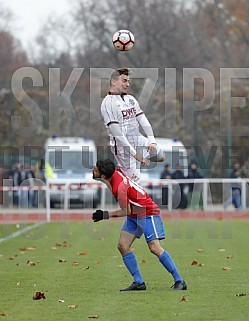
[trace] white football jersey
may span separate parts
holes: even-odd
[[[109,129],[109,125],[113,123],[118,123],[120,126],[122,134],[126,137],[129,143],[134,147],[136,147],[138,137],[142,135],[139,132],[139,124],[136,117],[143,114],[138,102],[133,96],[127,94],[123,95],[112,94],[108,94],[103,100],[101,106],[101,113],[110,138],[110,145],[112,146],[116,145],[114,139]]]

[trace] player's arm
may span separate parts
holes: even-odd
[[[108,211],[96,210],[92,215],[92,220],[95,222],[97,222],[104,219],[108,219],[114,217],[123,217],[128,215],[132,212],[131,211],[129,203],[128,205],[124,207],[117,210],[112,211]]]
[[[117,210],[111,211],[109,211],[109,217],[123,217],[129,215],[131,213],[130,204],[129,204],[125,207],[121,208]]]
[[[121,146],[129,148],[129,151],[132,156],[137,160],[143,164],[144,166],[148,165],[148,160],[144,158],[138,153],[136,153],[136,150],[130,144],[127,139],[123,134],[120,128],[120,127],[119,123],[115,123],[113,122],[108,125],[110,131],[113,136],[116,140]]]
[[[129,197],[129,186],[130,188],[129,180],[125,180],[119,184],[118,191],[117,200],[120,208],[118,210],[110,211],[110,217],[122,217],[131,214],[131,209]]]
[[[148,144],[147,148],[150,153],[153,153],[155,150],[156,141],[154,135],[152,127],[149,122],[147,118],[144,113],[142,113],[137,116],[137,119],[140,125],[143,129],[148,139]]]
[[[115,139],[121,146],[129,148],[129,151],[132,156],[135,156],[136,152],[136,150],[132,147],[127,139],[123,133],[122,132],[119,123],[115,122],[112,122],[108,124],[108,127],[111,133]]]

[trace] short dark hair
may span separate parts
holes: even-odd
[[[96,165],[100,173],[100,175],[105,175],[107,179],[110,179],[114,173],[115,171],[115,164],[109,159],[102,159],[97,161]]]
[[[116,69],[111,73],[111,80],[113,79],[117,79],[119,76],[124,75],[128,76],[132,73],[130,69],[126,67],[122,68]]]

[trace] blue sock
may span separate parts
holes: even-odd
[[[173,260],[169,254],[169,253],[165,251],[159,256],[159,260],[169,273],[171,273],[173,277],[175,282],[179,281],[183,281],[183,280],[180,275],[177,269]]]
[[[128,254],[123,255],[123,260],[125,265],[130,273],[134,278],[134,282],[139,283],[137,284],[141,284],[144,282],[138,267],[137,261],[135,256],[133,252],[126,253]]]

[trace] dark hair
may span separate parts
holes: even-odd
[[[111,73],[111,80],[114,79],[116,80],[119,76],[124,75],[126,75],[127,76],[131,74],[131,70],[130,69],[125,67],[126,68],[122,68],[116,69]]]
[[[110,179],[114,173],[115,171],[115,164],[109,159],[106,159],[102,160],[98,160],[96,164],[97,167],[101,175],[105,175],[107,179]]]

